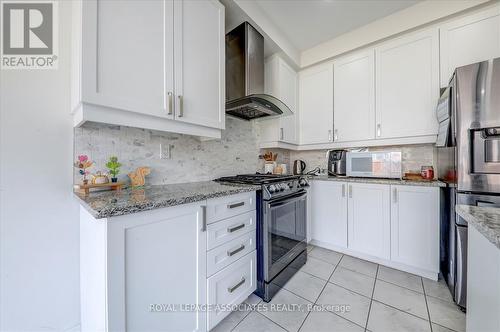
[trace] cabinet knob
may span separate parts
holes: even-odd
[[[333,140],[336,141],[338,140],[338,129],[335,129],[334,132],[334,136]]]
[[[332,130],[328,130],[328,141],[332,141]]]
[[[377,124],[377,137],[380,137],[381,135],[381,125],[379,124]]]
[[[280,140],[283,140],[284,138],[284,132],[282,126],[280,129]]]
[[[352,198],[352,185],[349,185],[349,198]]]

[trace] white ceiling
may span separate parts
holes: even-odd
[[[300,51],[307,49],[386,16],[415,4],[421,0],[253,0],[281,31],[294,46]]]

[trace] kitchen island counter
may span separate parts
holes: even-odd
[[[456,205],[456,212],[472,226],[475,228],[486,238],[500,250],[500,208],[490,207],[483,207],[464,205]]]

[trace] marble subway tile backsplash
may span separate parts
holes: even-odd
[[[123,165],[118,180],[128,180],[127,174],[138,167],[143,166],[150,167],[152,171],[146,180],[148,184],[167,184],[209,180],[222,176],[234,175],[236,173],[253,173],[262,167],[262,162],[258,159],[259,149],[257,144],[258,138],[258,129],[255,122],[250,122],[228,117],[226,121],[226,130],[222,131],[222,140],[200,141],[198,138],[186,135],[168,133],[142,129],[93,123],[75,129],[75,143],[74,152],[76,161],[77,155],[86,154],[96,163],[90,172],[107,171],[105,164],[110,156],[116,156]],[[160,159],[160,144],[170,145],[171,153],[171,159]],[[74,175],[75,183],[79,183],[81,178],[75,169]]]
[[[400,150],[402,153],[402,162],[403,174],[409,172],[420,172],[422,166],[433,166],[435,170],[437,167],[437,158],[435,145],[430,144],[425,145],[392,146],[382,147],[371,147],[366,149],[369,151],[381,151]],[[300,159],[306,162],[307,166],[307,170],[311,170],[318,166],[321,169],[325,169],[329,166],[327,165],[326,152],[329,150],[312,150],[310,151],[289,151],[288,159],[293,166],[293,160]]]

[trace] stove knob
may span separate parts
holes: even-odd
[[[307,186],[307,182],[306,180],[302,178],[302,179],[299,180],[299,186],[303,187],[306,186]]]
[[[270,193],[274,193],[275,192],[277,188],[273,185],[270,185],[268,188],[268,189]]]
[[[283,183],[281,184],[280,185],[280,190],[283,191],[288,187],[285,186],[287,185]]]
[[[291,189],[293,189],[293,182],[289,182],[291,183],[288,183],[288,187]]]

